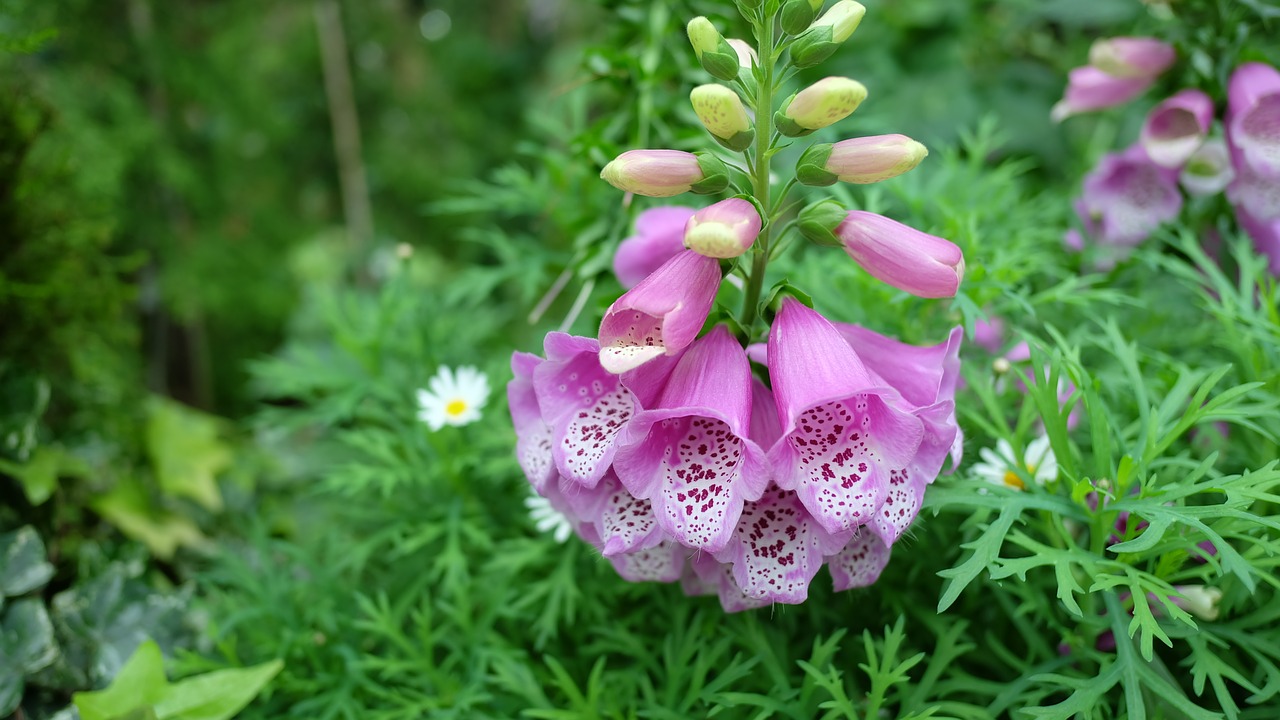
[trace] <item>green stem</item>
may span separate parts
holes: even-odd
[[[770,208],[770,153],[774,133],[772,113],[774,86],[774,45],[775,39],[774,16],[763,12],[760,21],[754,24],[760,68],[760,75],[755,101],[756,127],[756,148],[749,165],[753,194],[762,208]],[[754,257],[744,296],[741,324],[750,337],[754,337],[754,326],[758,316],[758,306],[769,259],[769,248],[772,229],[771,224],[765,224],[753,247]]]

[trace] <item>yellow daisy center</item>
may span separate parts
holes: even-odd
[[[1006,486],[1020,490],[1025,490],[1025,483],[1016,472],[1009,470],[1004,474],[1003,481]],[[1035,469],[1035,464],[1029,464],[1026,466],[1027,474],[1034,477]]]
[[[461,399],[455,399],[446,404],[445,409],[446,414],[456,417],[464,413],[467,408],[467,403]]]

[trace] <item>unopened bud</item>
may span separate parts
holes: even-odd
[[[842,240],[846,252],[871,275],[896,288],[923,298],[954,297],[965,272],[965,263],[961,249],[946,239],[925,233],[880,215],[864,211],[850,211],[835,233]]]
[[[800,212],[797,219],[797,227],[803,236],[818,245],[832,247],[839,247],[843,245],[843,241],[835,235],[834,231],[846,218],[848,211],[835,201],[828,199],[809,206]]]
[[[634,150],[623,153],[605,166],[600,176],[615,187],[624,191],[651,197],[669,197],[686,192],[712,193],[722,191],[728,184],[727,171],[722,162],[713,156],[673,150],[658,149],[654,150]]]
[[[742,151],[750,145],[755,136],[751,121],[741,100],[735,91],[722,85],[714,84],[696,86],[689,97],[694,110],[706,129],[724,146],[735,151]]]
[[[804,184],[814,186],[827,186],[839,181],[861,184],[870,184],[895,177],[915,168],[928,153],[923,145],[903,135],[892,134],[844,140],[834,144],[817,144],[804,153],[797,165],[797,179]]]
[[[1114,77],[1121,78],[1152,78],[1166,71],[1176,60],[1176,52],[1172,45],[1150,37],[1116,37],[1099,39],[1093,43],[1089,55],[1090,65]]]
[[[804,89],[784,102],[782,107],[775,115],[775,124],[781,133],[790,137],[800,137],[835,123],[851,114],[867,98],[867,88],[857,81],[841,77],[828,77]]]
[[[708,73],[720,80],[729,81],[737,78],[740,66],[737,53],[707,18],[699,15],[688,23],[687,32],[691,44],[700,63]]]
[[[813,22],[817,9],[810,0],[786,0],[781,7],[780,20],[780,25],[783,31],[790,35],[798,35],[806,30]],[[818,7],[822,6],[820,1]]]
[[[722,259],[737,257],[747,252],[754,243],[762,227],[762,222],[756,207],[749,201],[739,198],[729,198],[698,211],[687,221],[684,237],[685,247],[707,257]]]
[[[840,44],[847,40],[858,26],[865,14],[865,7],[853,0],[842,0],[833,6],[807,29],[797,37],[791,47],[792,64],[799,68],[807,68],[822,62],[833,54]]]

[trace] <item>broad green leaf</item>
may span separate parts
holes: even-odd
[[[231,464],[232,456],[230,446],[218,438],[219,428],[216,418],[167,399],[154,397],[149,404],[146,431],[147,447],[159,484],[165,493],[175,496],[190,498],[211,511],[221,510],[222,500],[216,481],[216,476]]]
[[[179,546],[198,547],[205,545],[206,539],[191,520],[173,513],[156,509],[142,485],[134,479],[123,479],[110,491],[94,500],[90,506],[127,536],[142,542],[157,556],[164,559],[171,558]]]
[[[41,539],[32,526],[25,526],[14,532],[0,536],[0,595],[13,597],[27,593],[43,587],[53,575],[55,569],[47,561],[45,548]]]
[[[14,673],[20,677],[40,670],[54,662],[58,655],[58,648],[55,642],[52,625],[41,599],[29,598],[14,602],[5,609],[0,624],[0,673]]]
[[[216,671],[177,682],[171,685],[162,699],[155,704],[158,720],[226,720],[232,717],[249,703],[283,667],[283,662],[279,659],[251,667]]]
[[[73,701],[79,711],[82,720],[112,720],[154,705],[165,695],[168,684],[163,671],[163,658],[159,647],[154,641],[148,640],[139,645],[127,663],[123,666],[107,688],[100,691],[74,693]]]

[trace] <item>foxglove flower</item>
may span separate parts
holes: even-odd
[[[1215,195],[1227,188],[1235,176],[1226,142],[1220,138],[1210,138],[1194,151],[1183,168],[1179,176],[1179,183],[1188,194],[1199,197]]]
[[[636,411],[634,397],[617,376],[605,370],[599,363],[599,346],[596,340],[549,332],[544,341],[546,359],[533,370],[533,384],[542,418],[551,431],[552,456],[558,472],[566,481],[590,488],[595,488],[613,461],[618,436]]]
[[[859,25],[866,11],[864,6],[852,0],[840,0],[795,39],[790,47],[792,63],[796,68],[807,68],[818,64],[830,57],[843,42],[849,38]]]
[[[684,230],[683,243],[685,247],[707,257],[721,259],[737,257],[749,250],[757,238],[762,226],[760,215],[752,203],[740,198],[729,198],[694,213],[688,220]]]
[[[1242,230],[1252,238],[1255,249],[1269,260],[1268,266],[1271,274],[1280,278],[1280,217],[1269,221],[1258,220],[1250,215],[1246,208],[1242,206],[1236,206],[1236,218]]]
[[[752,401],[751,373],[746,353],[724,326],[719,326],[692,344],[675,364],[656,403],[637,414],[630,423],[613,465],[630,494],[652,502],[658,524],[666,535],[685,546],[715,552],[725,547],[742,511],[743,501],[759,499],[771,477],[764,453],[749,437]]]
[[[839,181],[860,184],[870,184],[893,178],[915,168],[929,153],[921,143],[899,134],[891,134],[850,139],[831,144],[817,144],[806,150],[797,163],[797,179],[804,184],[814,186],[827,186]]]
[[[687,250],[676,255],[613,303],[606,312],[599,330],[600,353],[598,362],[609,372],[617,374],[636,368],[661,355],[673,355],[688,346],[696,337],[708,315],[721,280],[718,260]]]
[[[1090,65],[1112,76],[1123,78],[1154,78],[1169,69],[1176,60],[1176,52],[1172,45],[1151,37],[1115,37],[1096,40],[1090,50],[1089,57]]]
[[[1182,168],[1204,141],[1213,123],[1213,101],[1203,92],[1193,89],[1186,89],[1160,103],[1148,114],[1141,131],[1140,142],[1152,162],[1166,168]]]
[[[888,563],[891,553],[891,546],[877,534],[863,529],[840,552],[827,558],[828,568],[832,576],[835,590],[840,591],[856,588],[867,587],[875,583]]]
[[[647,276],[684,249],[683,241],[685,226],[696,209],[677,206],[662,206],[648,209],[638,215],[636,222],[636,234],[623,240],[614,255],[613,268],[620,283],[626,288],[632,288]]]
[[[741,99],[735,91],[723,85],[713,83],[695,87],[690,96],[690,101],[697,116],[709,133],[722,145],[731,150],[741,151],[750,146],[755,136],[751,120]]]
[[[785,101],[775,115],[775,123],[780,132],[789,137],[798,137],[810,134],[814,131],[832,125],[853,113],[866,98],[868,93],[864,85],[852,79],[841,77],[827,77],[806,88]]]
[[[726,81],[734,80],[738,76],[739,68],[738,54],[719,32],[707,17],[697,16],[687,24],[687,34],[696,56],[703,68],[715,78]]]
[[[835,236],[840,239],[846,252],[861,266],[876,278],[894,287],[920,297],[929,298],[954,297],[966,270],[963,255],[959,247],[947,240],[919,231],[880,215],[864,211],[850,211],[843,222],[835,230]]]
[[[781,490],[794,490],[799,501],[831,535],[847,534],[873,519],[889,493],[889,488],[906,482],[925,433],[924,422],[900,406],[898,393],[872,376],[853,349],[827,320],[792,298],[785,299],[771,329],[768,344],[768,363],[783,436],[768,452]]]
[[[1226,122],[1229,140],[1239,153],[1241,161],[1259,176],[1274,181],[1280,181],[1280,72],[1268,65],[1254,62],[1245,64],[1237,68],[1230,79],[1228,91],[1228,113]]]
[[[1071,69],[1068,78],[1068,85],[1063,98],[1052,108],[1050,117],[1055,122],[1060,122],[1070,116],[1121,105],[1139,96],[1154,83],[1154,77],[1116,77],[1090,65]]]
[[[419,407],[418,418],[427,424],[432,431],[438,431],[446,425],[459,426],[477,421],[490,392],[487,377],[473,366],[461,366],[455,370],[442,366],[429,382],[429,389],[419,389],[416,394]]]
[[[1087,233],[1103,244],[1124,247],[1132,247],[1142,242],[1162,224],[1176,218],[1182,208],[1182,194],[1178,191],[1176,172],[1152,163],[1141,145],[1135,145],[1118,154],[1108,154],[1084,180],[1083,193],[1076,207]]]
[[[995,451],[985,447],[978,452],[983,461],[973,466],[972,473],[979,478],[995,485],[1021,491],[1027,489],[1024,478],[1028,478],[1040,486],[1057,478],[1058,470],[1057,462],[1047,436],[1040,436],[1027,444],[1024,455],[1019,459],[1009,442],[1003,439],[998,439]]]
[[[651,197],[669,197],[692,191],[696,193],[718,193],[728,185],[727,171],[722,161],[708,153],[694,153],[662,149],[645,149],[624,152],[605,166],[600,176],[615,187],[624,191]]]
[[[516,451],[518,463],[532,487],[541,495],[546,495],[549,486],[559,479],[554,458],[551,428],[543,419],[534,385],[534,375],[537,367],[543,362],[542,358],[528,353],[515,352],[511,362],[513,378],[507,385],[508,403],[517,437]]]

